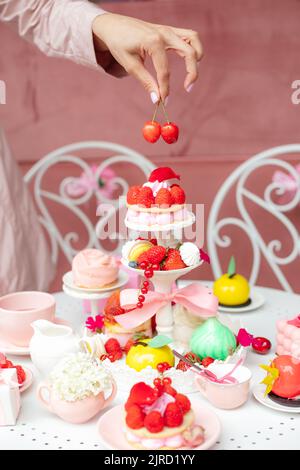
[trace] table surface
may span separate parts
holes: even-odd
[[[40,378],[29,358],[13,356],[13,361],[30,367],[34,373],[35,379],[33,385],[22,394],[22,408],[16,426],[0,427],[0,449],[33,449],[37,450],[50,449],[57,450],[86,449],[105,449],[104,445],[98,437],[96,425],[100,415],[86,424],[76,425],[69,424],[50,414],[37,400],[35,396],[36,388]],[[235,410],[221,410],[213,407],[198,393],[191,395],[191,400],[200,400],[204,407],[208,407],[214,411],[220,419],[222,426],[222,432],[219,440],[213,450],[246,449],[300,449],[299,435],[300,431],[300,414],[278,412],[265,407],[256,401],[252,395],[244,406]],[[275,289],[256,287],[266,300],[264,306],[258,310],[247,313],[230,315],[242,319],[243,326],[256,336],[267,336],[275,345],[275,323],[279,318],[295,316],[299,311],[299,295],[286,293]],[[70,321],[76,329],[84,322],[84,316],[82,306],[79,300],[68,297],[63,293],[55,294],[57,302],[57,316]],[[265,375],[257,364],[266,363],[274,356],[274,346],[271,355],[261,356],[250,351],[247,356],[246,363],[253,373],[252,386],[258,383]],[[113,405],[124,402],[125,396],[119,393]]]

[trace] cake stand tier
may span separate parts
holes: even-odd
[[[164,271],[154,271],[154,275],[150,280],[153,284],[155,291],[160,293],[169,294],[172,292],[172,287],[174,282],[179,278],[183,276],[202,265],[203,261],[199,261],[201,262],[196,265],[176,270]],[[173,313],[172,302],[170,301],[156,313],[156,325],[158,334],[163,334],[173,338]],[[126,261],[123,259],[121,259],[122,264],[135,273],[142,276],[143,270],[133,268],[128,266]]]
[[[127,217],[126,215],[125,222],[125,226],[131,230],[139,232],[161,232],[174,231],[188,227],[192,226],[195,221],[195,215],[191,212],[189,212],[189,217],[182,221],[174,222],[169,224],[159,225],[157,224],[149,226],[149,225],[138,224],[128,221]]]

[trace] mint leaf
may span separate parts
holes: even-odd
[[[236,265],[234,256],[231,256],[228,267],[227,272],[229,277],[233,277],[236,273]]]
[[[148,343],[149,346],[153,348],[160,348],[171,343],[172,341],[172,339],[164,335],[157,335],[157,336],[151,339]]]

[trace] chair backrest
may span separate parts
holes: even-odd
[[[25,182],[31,186],[39,215],[39,220],[50,238],[52,261],[57,264],[59,252],[63,252],[69,262],[70,262],[79,249],[94,247],[106,251],[101,242],[101,235],[109,218],[114,216],[120,208],[120,202],[125,206],[126,198],[119,198],[126,195],[129,185],[125,178],[118,175],[120,166],[126,169],[125,174],[130,177],[131,169],[135,167],[147,176],[156,166],[139,153],[124,146],[104,141],[85,141],[68,145],[51,152],[39,160],[27,173],[24,178]],[[82,194],[78,196],[69,196],[68,187],[77,181],[80,174],[84,173],[87,179],[95,177],[88,161],[99,159],[100,156],[101,160],[96,173],[97,178],[110,169],[110,185],[114,185],[119,190],[108,196],[105,191],[97,191],[97,204],[106,205],[110,209],[96,223],[91,221],[86,212],[86,205],[95,195],[95,191],[90,187]],[[78,249],[74,248],[74,243],[79,241],[79,237],[76,228],[64,234],[60,229],[57,221],[48,207],[49,203],[57,204],[65,210],[72,213],[87,233],[87,241],[83,247],[80,243]],[[55,175],[59,174],[63,164],[73,169],[68,175],[59,181],[55,189],[48,190],[47,175],[54,169]],[[112,252],[117,252],[120,248],[120,241]],[[117,165],[115,172],[111,172],[113,165]],[[101,158],[101,153],[107,158]],[[82,153],[82,157],[77,155]],[[118,238],[115,232],[114,236]],[[87,155],[91,153],[95,155]]]
[[[277,147],[264,151],[254,156],[241,165],[228,177],[220,188],[215,198],[210,211],[207,228],[207,242],[214,276],[219,277],[222,272],[219,256],[221,249],[232,248],[232,236],[227,234],[234,229],[242,230],[248,238],[252,247],[253,259],[249,280],[253,286],[257,280],[263,260],[270,268],[282,289],[292,292],[292,288],[284,272],[284,267],[294,262],[299,255],[300,241],[298,230],[290,219],[289,212],[299,204],[300,198],[300,174],[287,159],[292,159],[292,154],[300,154],[300,144],[291,144]],[[254,220],[249,208],[249,203],[260,211],[265,211],[266,218],[270,216],[275,218],[276,222],[280,223],[289,236],[285,238],[286,246],[289,242],[288,254],[284,249],[282,241],[277,238],[279,235],[275,228],[269,241],[265,241],[263,232],[258,226],[258,220]],[[224,210],[229,195],[235,197],[235,215],[223,217]],[[255,181],[259,181],[259,175],[268,171],[269,175],[267,182],[262,191],[258,194],[260,188],[256,186]],[[282,181],[274,181],[270,176],[270,171],[275,169],[283,173]],[[286,181],[291,182],[293,189],[288,200],[282,201],[287,189]],[[249,189],[250,180],[255,184]]]

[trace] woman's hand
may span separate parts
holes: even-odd
[[[98,61],[106,71],[112,75],[119,77],[129,74],[139,80],[150,95],[153,104],[160,99],[165,101],[169,94],[169,80],[170,74],[167,54],[167,50],[172,50],[185,60],[186,74],[183,87],[189,92],[198,76],[198,67],[197,63],[203,55],[202,48],[198,35],[195,31],[167,26],[153,24],[129,17],[110,13],[106,13],[96,17],[93,23],[93,29],[95,48]],[[156,73],[157,81],[146,68],[144,64],[147,56],[151,57]]]

